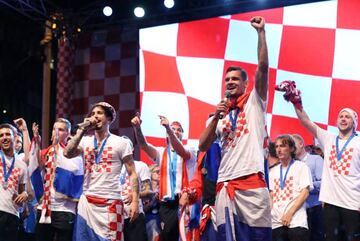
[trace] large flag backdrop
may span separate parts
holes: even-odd
[[[270,71],[269,78],[269,98],[267,110],[267,128],[271,139],[282,133],[300,133],[308,144],[313,143],[313,138],[300,124],[291,104],[283,100],[282,93],[274,91],[274,86],[284,80],[294,80],[302,93],[304,107],[311,119],[324,128],[336,132],[336,120],[338,111],[344,107],[354,108],[360,115],[360,63],[357,58],[360,54],[360,16],[358,12],[360,8],[360,0],[333,0],[232,15],[195,21],[160,26],[141,29],[139,34],[140,46],[140,82],[141,112],[143,121],[142,128],[149,141],[157,145],[164,145],[165,129],[159,125],[159,114],[167,116],[171,120],[181,121],[185,131],[184,140],[190,145],[197,146],[199,136],[204,128],[209,113],[214,112],[216,104],[223,98],[225,69],[231,65],[238,65],[245,68],[249,75],[249,90],[253,88],[254,75],[257,64],[257,34],[248,21],[253,16],[264,16],[266,20],[266,31],[269,54]]]

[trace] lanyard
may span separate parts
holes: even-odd
[[[98,146],[96,137],[94,135],[94,147],[95,159],[95,163],[98,164],[99,164],[99,163],[101,159],[102,153],[106,143],[110,135],[111,134],[108,134],[105,139],[102,143],[101,148],[100,146],[100,150],[101,151],[97,152]]]
[[[336,137],[336,156],[338,161],[340,161],[343,153],[345,149],[348,145],[355,135],[354,132],[348,139],[340,151],[339,153],[339,136]]]
[[[170,147],[168,144],[167,151],[169,160],[170,170],[170,179],[171,187],[172,199],[174,198],[174,194],[176,186],[176,171],[177,157],[177,153],[174,151],[173,153],[170,149]]]
[[[291,166],[294,162],[294,160],[292,159],[289,164],[285,173],[285,175],[283,179],[282,164],[280,164],[280,188],[283,189],[284,189],[287,176],[288,173]]]
[[[7,173],[6,168],[6,160],[3,152],[1,151],[0,150],[1,158],[3,163],[4,177],[4,183],[7,184],[9,178],[14,167],[15,160],[15,156],[14,154],[13,159],[12,161],[9,169]]]
[[[231,130],[234,131],[236,127],[236,123],[240,109],[238,108],[236,108],[235,112],[234,110],[230,111],[229,116],[230,120],[232,127],[231,125]]]

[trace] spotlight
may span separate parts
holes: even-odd
[[[103,14],[108,17],[112,15],[112,11],[113,12],[111,7],[107,6],[106,5],[103,9]]]
[[[166,8],[170,8],[174,7],[175,3],[174,0],[164,0],[164,4]]]
[[[143,17],[145,15],[145,11],[144,8],[140,7],[136,7],[134,10],[134,15],[139,18]]]
[[[5,108],[2,112],[4,113],[2,114],[6,114],[7,112],[7,110]]]

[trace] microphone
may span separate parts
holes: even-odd
[[[228,101],[228,100],[231,96],[230,90],[226,90],[224,94],[224,101]],[[222,111],[219,115],[219,119],[223,119],[225,115],[224,111],[223,113]]]
[[[91,125],[91,122],[89,121],[85,121],[76,125],[78,129],[80,128],[81,129],[85,129]]]

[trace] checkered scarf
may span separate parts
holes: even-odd
[[[41,215],[39,222],[40,223],[51,223],[51,189],[53,185],[53,181],[54,181],[57,158],[57,149],[61,147],[57,145],[51,145],[46,149],[42,151],[41,160],[44,164],[44,192],[41,205],[42,210]]]

